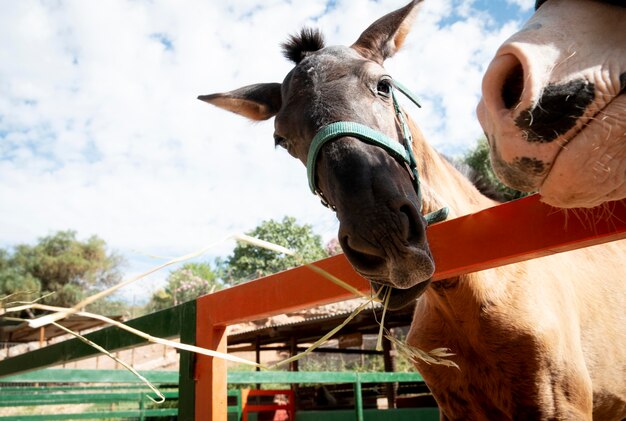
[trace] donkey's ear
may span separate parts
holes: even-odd
[[[366,29],[352,47],[365,57],[377,62],[382,65],[384,60],[394,55],[402,46],[417,13],[418,6],[422,0],[415,0],[404,7],[386,15],[376,21]]]
[[[253,120],[266,120],[276,115],[280,109],[282,103],[280,83],[265,83],[246,86],[229,92],[198,96],[199,99],[229,111],[236,113]]]

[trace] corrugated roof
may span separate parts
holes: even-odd
[[[257,340],[260,345],[280,343],[290,343],[294,338],[298,344],[316,340],[340,324],[353,312],[345,311],[335,314],[329,314],[309,317],[304,320],[289,321],[251,329],[235,333],[228,336],[228,345],[257,344]],[[362,311],[341,330],[337,335],[345,335],[351,333],[377,333],[379,329],[378,321],[382,314],[382,306],[376,303],[372,312],[372,307]],[[412,320],[413,309],[409,307],[399,311],[387,312],[385,322],[386,328],[409,326]]]
[[[12,324],[6,323],[0,326],[0,341],[14,344],[17,343],[23,343],[39,341],[41,337],[41,333],[39,329],[33,329],[25,322],[17,324]],[[56,322],[68,329],[77,332],[81,332],[108,325],[102,321],[76,315],[73,315]],[[46,341],[59,336],[68,335],[65,331],[53,325],[48,325],[43,328],[43,339]],[[122,316],[108,316],[114,320],[119,321],[123,320]]]

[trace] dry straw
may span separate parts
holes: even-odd
[[[205,253],[210,249],[223,242],[235,236],[231,236],[220,242],[215,243],[205,247],[193,253],[172,259],[145,272],[136,276],[130,278],[110,288],[88,297],[71,308],[56,313],[50,314],[37,318],[28,321],[30,328],[36,328],[41,327],[53,322],[60,320],[83,309],[88,305],[115,292],[121,288],[137,281],[168,266],[188,260],[199,256]]]
[[[255,366],[260,366],[254,362],[231,355],[191,345],[176,342],[150,335],[144,332],[117,321],[101,315],[83,311],[79,311],[74,314],[84,317],[95,319],[114,326],[143,338],[149,342],[169,346],[181,350],[188,351],[212,357],[220,358],[234,362]],[[9,312],[18,312],[23,310],[30,309],[58,312],[67,311],[67,308],[37,304],[33,303],[31,304],[25,304],[0,310],[0,316]]]
[[[79,334],[55,322],[51,324],[73,336],[111,358],[120,364],[136,376],[154,392],[158,397],[158,399],[154,399],[149,395],[147,395],[149,399],[156,403],[163,403],[165,400],[165,396],[149,381],[142,375],[133,368],[133,367],[122,360],[116,357],[99,345]]]

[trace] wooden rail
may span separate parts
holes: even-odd
[[[436,264],[435,281],[467,273],[620,239],[626,238],[626,200],[611,203],[599,208],[588,210],[558,210],[540,202],[535,195],[428,227],[428,238]],[[351,294],[306,267],[300,267],[201,297],[197,299],[196,344],[226,353],[225,329],[229,325],[352,298]],[[195,377],[196,384],[195,419],[205,421],[226,421],[226,364],[224,360],[198,355],[196,360]],[[317,262],[318,266],[362,291],[369,291],[369,284],[353,270],[342,254]]]

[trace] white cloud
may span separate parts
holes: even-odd
[[[294,215],[328,237],[336,230],[335,218],[308,190],[304,166],[272,147],[272,122],[252,124],[195,100],[198,94],[227,90],[255,82],[281,81],[292,65],[283,59],[278,44],[305,24],[322,27],[329,43],[351,44],[366,26],[381,15],[405,3],[399,0],[367,1],[339,1],[331,8],[322,0],[298,2],[242,0],[237,2],[189,1],[184,6],[172,1],[132,2],[128,1],[43,3],[29,0],[4,3],[0,23],[0,226],[2,246],[32,241],[59,229],[76,229],[81,236],[97,234],[131,260],[131,273],[146,268],[142,254],[179,255],[198,249],[231,233],[252,229],[262,220]],[[483,70],[498,44],[515,29],[514,24],[486,25],[470,7],[457,22],[441,27],[442,20],[461,3],[449,1],[427,2],[405,50],[388,63],[393,74],[423,97],[425,108],[412,113],[433,143],[445,152],[459,151],[473,143],[481,132],[474,115]],[[229,243],[215,249],[214,255],[227,255],[233,245]]]
[[[517,6],[521,11],[526,12],[533,10],[535,4],[535,0],[506,0],[507,3],[510,4]]]

